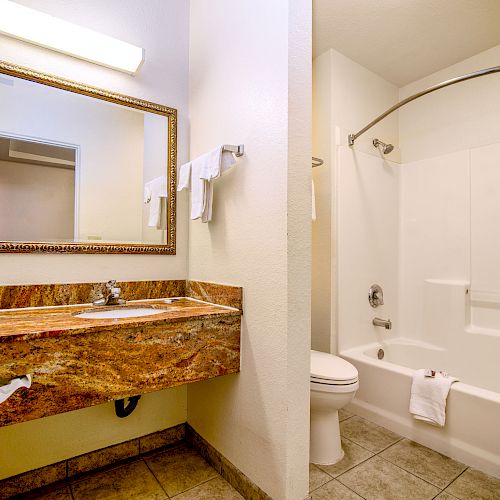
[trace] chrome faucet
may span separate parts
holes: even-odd
[[[120,297],[121,289],[118,287],[116,287],[116,280],[109,280],[105,285],[105,292],[103,293],[101,292],[99,298],[93,302],[94,306],[118,305],[122,305],[126,303],[124,299]]]
[[[372,324],[375,326],[379,327],[383,327],[387,330],[393,329],[392,328],[392,323],[390,319],[385,320],[377,317],[373,319]]]

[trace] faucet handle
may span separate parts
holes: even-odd
[[[379,306],[384,305],[383,295],[383,291],[381,286],[377,284],[373,284],[369,289],[368,298],[370,305],[374,308],[378,307]]]
[[[106,288],[112,290],[110,289],[116,288],[116,280],[109,280],[106,284]]]

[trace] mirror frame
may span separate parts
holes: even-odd
[[[168,161],[167,170],[169,191],[167,220],[168,224],[166,231],[167,237],[167,243],[162,245],[154,244],[116,243],[52,242],[20,242],[0,241],[0,253],[76,253],[99,254],[166,254],[175,255],[176,251],[176,172],[177,150],[177,110],[166,106],[77,82],[4,61],[0,61],[0,73],[49,86],[152,113],[168,117]]]

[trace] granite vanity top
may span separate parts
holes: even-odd
[[[28,374],[33,377],[30,389],[21,388],[0,405],[0,427],[100,404],[110,401],[239,372],[242,304],[242,290],[238,287],[198,282],[175,282],[128,282],[121,285],[128,303],[123,306],[96,306],[78,303],[78,299],[89,297],[89,290],[100,288],[94,284],[36,285],[0,287],[0,302],[5,308],[0,310],[0,380],[8,380]],[[161,313],[148,316],[105,319],[77,318],[76,313],[123,308],[137,308],[144,307],[158,309]]]
[[[10,309],[0,310],[0,344],[9,342],[24,341],[31,339],[52,338],[74,335],[107,329],[117,330],[121,328],[152,326],[193,319],[214,318],[226,316],[241,316],[241,311],[235,308],[204,302],[187,297],[183,297],[170,303],[165,302],[172,299],[138,300],[130,301],[124,306],[103,306],[97,307],[90,304],[34,308]],[[103,311],[109,309],[126,308],[131,307],[147,307],[162,310],[162,313],[149,316],[107,319],[88,319],[75,317],[76,314],[87,311]]]

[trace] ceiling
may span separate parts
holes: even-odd
[[[13,139],[0,136],[0,161],[4,161],[14,163],[27,163],[33,165],[37,165],[71,169],[75,169],[76,150],[72,148],[40,143],[34,141]]]
[[[487,49],[500,44],[500,0],[313,0],[313,57],[318,56],[329,48],[333,48],[400,87]]]

